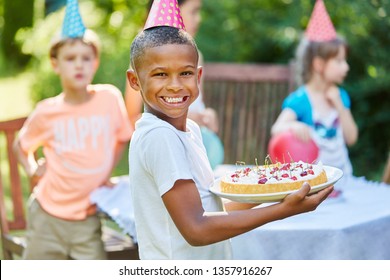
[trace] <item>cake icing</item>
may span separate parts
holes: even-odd
[[[307,181],[312,186],[327,182],[327,177],[321,162],[317,164],[312,164],[299,161],[300,162],[284,163],[279,163],[267,165],[248,167],[239,167],[233,172],[226,174],[221,180],[221,191],[229,193],[268,193],[286,191],[299,189],[303,182]]]
[[[265,184],[285,182],[294,182],[301,178],[308,180],[312,179],[319,175],[323,168],[322,162],[316,165],[307,163],[300,161],[299,162],[289,163],[285,163],[283,164],[279,163],[270,165],[266,165],[250,167],[243,167],[239,168],[232,174],[226,174],[224,179],[226,182],[244,184]]]

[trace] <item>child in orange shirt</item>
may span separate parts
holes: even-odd
[[[106,257],[101,236],[101,225],[96,213],[96,206],[91,204],[89,196],[92,191],[103,185],[108,185],[111,172],[118,161],[131,136],[132,132],[121,93],[117,88],[111,85],[90,85],[99,64],[99,43],[96,34],[89,30],[84,30],[82,24],[81,33],[73,34],[74,30],[65,30],[60,38],[52,42],[50,53],[52,67],[61,80],[63,92],[56,96],[39,102],[21,130],[15,142],[14,149],[21,164],[25,169],[29,177],[39,179],[30,200],[28,218],[27,246],[24,255],[24,259],[102,259]],[[39,147],[43,147],[46,163],[37,162],[34,158],[34,153]],[[77,5],[77,1],[68,1],[68,9],[70,4]],[[68,27],[65,16],[64,29]]]

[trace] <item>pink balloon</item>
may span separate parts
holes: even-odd
[[[300,161],[311,163],[315,162],[318,157],[319,151],[318,147],[315,142],[311,138],[309,142],[305,142],[299,139],[290,132],[286,132],[277,135],[271,138],[268,147],[268,152],[271,158],[272,162],[295,162]]]

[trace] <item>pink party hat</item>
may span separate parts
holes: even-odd
[[[177,0],[154,0],[151,8],[145,25],[144,30],[154,27],[161,26],[169,26],[185,30],[184,22],[182,18]]]
[[[315,4],[314,8],[305,33],[306,37],[311,41],[315,41],[319,42],[324,41],[329,41],[335,39],[337,36],[336,31],[329,16],[324,3],[322,0],[317,0]]]

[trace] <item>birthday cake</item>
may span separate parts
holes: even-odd
[[[300,188],[304,182],[308,182],[312,187],[323,183],[327,182],[327,176],[321,163],[317,164],[311,164],[300,161],[299,162],[283,163],[278,163],[267,165],[258,165],[251,167],[238,166],[236,170],[226,174],[221,179],[220,186],[221,192],[237,194],[258,194],[275,193],[296,190]]]

